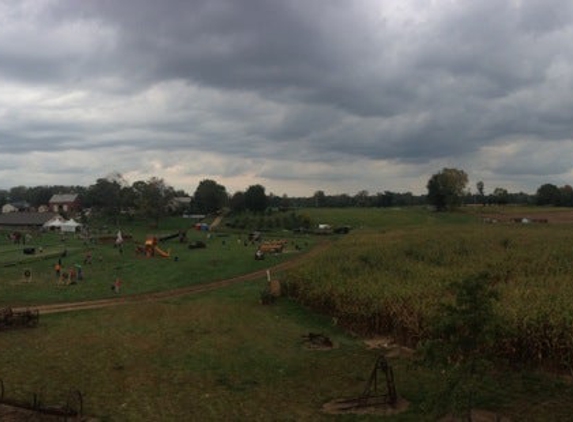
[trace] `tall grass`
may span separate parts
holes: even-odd
[[[480,272],[487,272],[500,291],[501,299],[496,311],[505,323],[506,331],[503,341],[499,343],[499,354],[517,362],[538,363],[550,362],[568,368],[573,367],[573,284],[571,277],[573,266],[573,233],[564,226],[510,225],[445,225],[441,224],[391,231],[384,233],[367,232],[351,235],[333,245],[329,251],[289,273],[286,279],[289,294],[305,304],[336,317],[340,323],[362,334],[393,334],[406,344],[414,345],[428,336],[428,323],[435,314],[439,303],[452,299],[448,289],[449,284]]]

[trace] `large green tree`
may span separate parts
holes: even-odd
[[[562,194],[560,190],[556,185],[547,183],[539,187],[536,194],[536,203],[539,205],[560,205],[561,199]]]
[[[324,192],[325,191],[319,190],[314,193],[313,197],[314,201],[314,206],[318,208],[319,207],[324,207],[326,202],[326,196]]]
[[[503,188],[499,187],[496,187],[493,192],[492,195],[492,199],[495,204],[500,205],[506,205],[509,201],[509,194],[507,190]]]
[[[168,209],[167,205],[174,196],[174,189],[166,184],[163,179],[154,177],[146,181],[137,181],[132,185],[136,199],[135,202],[140,212],[146,217],[153,220],[157,227],[161,218],[167,214]]]
[[[230,200],[230,207],[232,212],[236,213],[240,213],[244,211],[245,211],[246,207],[245,202],[245,193],[240,191],[238,191],[233,194]]]
[[[103,214],[109,216],[118,216],[121,208],[121,198],[120,194],[122,188],[119,182],[114,180],[113,181],[106,178],[99,178],[94,185],[91,185],[87,190],[85,197],[85,204],[86,206],[95,208]]]
[[[485,205],[486,201],[484,190],[484,182],[482,181],[478,181],[476,185],[479,197],[479,202],[483,205]]]
[[[265,189],[262,185],[258,184],[249,186],[249,187],[245,193],[245,205],[247,209],[253,212],[264,212],[267,207],[268,199],[265,193]]]
[[[570,185],[566,185],[560,188],[561,198],[560,205],[569,207],[573,206],[573,189]]]
[[[430,204],[435,206],[438,211],[452,210],[461,205],[465,189],[468,183],[468,175],[462,170],[451,168],[445,168],[433,175],[427,183],[427,188],[428,192],[427,199]]]
[[[213,180],[205,179],[200,182],[194,194],[193,199],[194,199],[193,204],[194,208],[199,212],[208,214],[209,213],[214,213],[227,205],[229,201],[229,198],[225,187]]]

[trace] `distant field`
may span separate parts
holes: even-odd
[[[507,339],[498,352],[511,359],[538,364],[554,364],[562,368],[573,368],[573,255],[573,226],[564,223],[532,224],[507,223],[485,224],[470,209],[457,216],[426,215],[426,220],[433,224],[410,225],[405,221],[410,211],[406,211],[393,227],[386,219],[384,231],[368,230],[356,232],[337,242],[326,252],[287,274],[291,295],[307,305],[338,318],[344,324],[356,331],[372,334],[391,333],[411,345],[427,337],[427,324],[436,311],[438,304],[452,297],[446,288],[450,283],[486,271],[497,284],[502,297],[497,310],[507,328]],[[524,215],[539,213],[539,209],[508,209],[505,214]],[[424,214],[420,211],[413,211],[409,218],[421,221]],[[380,212],[387,218],[394,215],[389,209]],[[376,216],[371,221],[383,221]],[[464,225],[450,223],[464,221]]]
[[[474,220],[474,216],[463,213],[448,214],[444,213],[433,213],[422,207],[414,207],[410,208],[308,208],[299,211],[306,214],[315,222],[329,224],[333,226],[349,226],[353,229],[365,230],[372,229],[376,230],[381,229],[394,229],[398,227],[408,227],[449,223],[455,224],[468,222]]]

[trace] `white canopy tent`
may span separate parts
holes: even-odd
[[[58,215],[56,216],[45,223],[43,225],[44,228],[51,229],[59,229],[64,222],[66,222],[64,218]]]
[[[60,228],[62,232],[70,232],[72,233],[77,231],[78,227],[81,227],[81,224],[72,219],[69,220],[61,224]]]

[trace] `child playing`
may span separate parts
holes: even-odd
[[[120,293],[121,281],[121,280],[118,276],[115,281],[113,286],[114,288],[115,293],[118,294]]]

